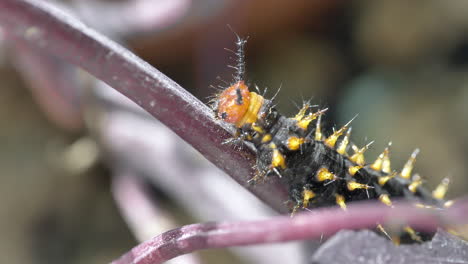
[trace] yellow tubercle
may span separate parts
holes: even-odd
[[[422,184],[422,180],[420,176],[416,174],[413,178],[412,182],[408,185],[408,188],[411,192],[416,193],[418,187]]]
[[[324,141],[325,144],[331,148],[334,148],[335,144],[338,139],[349,127],[349,126],[351,123],[357,116],[353,117],[348,123],[343,126],[343,127],[336,131],[326,139]]]
[[[259,133],[260,134],[264,134],[265,132],[263,128],[259,126],[255,123],[254,122],[251,126],[253,130]]]
[[[340,136],[341,136],[345,129],[348,129],[345,127],[343,127],[337,131],[334,132],[334,133],[324,140],[324,143],[331,148],[335,148],[334,147],[336,143],[336,142]]]
[[[359,165],[365,165],[365,160],[364,153],[369,147],[373,142],[371,142],[364,147],[360,149],[357,146],[353,145],[352,147],[355,153],[350,157],[350,160],[355,163]]]
[[[412,240],[413,238],[413,240],[418,242],[422,242],[421,236],[417,235],[416,231],[412,228],[408,226],[407,225],[404,229],[406,233],[407,232],[410,236]]]
[[[321,182],[327,180],[333,180],[337,177],[327,169],[325,168],[320,168],[316,175],[317,180]]]
[[[284,157],[278,149],[274,149],[272,155],[272,159],[271,166],[274,168],[278,168],[284,169],[286,168],[285,159]]]
[[[306,189],[304,189],[302,193],[303,199],[303,208],[307,208],[309,204],[309,201],[315,197],[316,195],[313,191]]]
[[[404,166],[400,174],[401,177],[406,179],[410,179],[411,173],[413,169],[414,164],[416,160],[416,158],[419,152],[419,149],[415,149],[411,155],[409,159]]]
[[[297,126],[303,129],[303,130],[307,130],[308,126],[312,120],[313,120],[317,117],[315,117],[311,114],[310,114],[303,119],[297,123]]]
[[[263,136],[262,139],[262,143],[266,143],[270,142],[272,138],[271,134],[267,134]]]
[[[324,110],[320,110],[317,112],[308,114],[308,115],[301,120],[297,122],[297,126],[302,129],[306,131],[311,121],[315,120],[316,118],[320,116],[328,110],[329,109],[322,109]]]
[[[363,168],[363,166],[361,165],[356,165],[358,166],[353,166],[348,169],[349,174],[352,176],[354,176],[359,170]]]
[[[322,140],[321,123],[321,116],[319,116],[316,124],[315,136],[315,140],[317,141],[321,141]]]
[[[383,154],[380,154],[378,158],[370,165],[370,168],[376,171],[381,171],[382,167],[383,159]]]
[[[371,186],[353,181],[349,181],[348,180],[347,185],[348,190],[353,191],[357,189],[367,189],[371,188]]]
[[[452,200],[448,200],[448,201],[444,203],[444,207],[447,208],[451,207],[454,203],[454,201]]]
[[[384,186],[388,181],[389,180],[394,177],[395,177],[397,173],[395,172],[393,172],[393,173],[386,176],[379,177],[378,182],[380,186]]]
[[[347,132],[343,139],[339,145],[337,149],[337,152],[342,155],[347,155],[347,152],[346,152],[348,144],[349,144],[349,140],[352,129],[351,126],[347,131]]]
[[[390,173],[391,172],[391,168],[390,155],[390,147],[392,144],[392,142],[391,141],[388,145],[388,146],[384,151],[383,153],[384,155],[382,162],[382,171],[386,173]]]
[[[384,153],[381,153],[375,161],[370,166],[370,168],[377,171],[381,171],[384,157]]]
[[[388,146],[369,167],[373,169],[373,170],[380,171],[385,171],[383,172],[389,173],[390,169],[389,150],[389,148]],[[389,147],[391,145],[391,143],[389,143]]]
[[[432,197],[439,200],[444,199],[445,196],[447,192],[449,184],[449,178],[444,178],[440,184],[436,187],[432,193]]]
[[[389,173],[391,172],[391,163],[389,158],[385,158],[385,156],[382,164],[382,172]]]
[[[390,196],[386,194],[382,194],[379,196],[379,200],[386,205],[392,207],[392,203],[389,197]]]
[[[304,138],[300,138],[296,137],[292,136],[294,137],[289,137],[287,142],[287,146],[289,150],[298,150],[300,147],[305,141],[305,139]]]
[[[311,106],[307,103],[303,105],[303,106],[293,119],[295,119],[297,121],[301,121],[304,117],[307,111],[310,107]]]
[[[345,200],[344,196],[337,194],[336,197],[336,204],[338,204],[339,205],[341,209],[346,210],[347,208],[345,201]]]

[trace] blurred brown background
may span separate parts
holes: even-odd
[[[331,108],[325,118],[328,128],[344,124],[355,115],[360,114],[353,124],[353,141],[360,146],[375,139],[368,156],[371,161],[389,142],[393,142],[391,154],[394,168],[400,168],[415,147],[422,149],[415,169],[432,189],[443,177],[451,177],[449,199],[468,193],[468,147],[468,3],[462,0],[442,1],[371,0],[349,1],[272,1],[266,0],[244,1],[213,1],[207,0],[181,1],[184,7],[161,27],[147,28],[136,25],[126,31],[112,24],[122,18],[137,16],[136,9],[110,9],[130,1],[86,1],[61,2],[92,27],[126,45],[203,101],[215,91],[209,85],[224,85],[217,77],[230,82],[232,72],[225,66],[233,62],[225,48],[234,49],[235,37],[226,25],[230,25],[240,36],[249,36],[247,47],[247,81],[262,88],[268,87],[270,96],[281,86],[278,108],[284,113],[293,114],[302,101],[312,98],[312,103]],[[106,263],[126,251],[136,243],[119,214],[110,193],[110,164],[105,165],[98,157],[83,161],[71,154],[77,148],[81,148],[92,157],[97,151],[92,143],[88,144],[88,131],[77,118],[76,122],[57,123],[45,103],[37,104],[40,99],[32,81],[25,74],[21,74],[17,55],[9,42],[2,38],[0,49],[0,123],[2,128],[0,132],[0,262],[11,263]],[[210,251],[208,258],[216,258],[217,251]],[[185,218],[181,223],[192,222]]]

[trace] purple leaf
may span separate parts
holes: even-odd
[[[380,263],[401,263],[424,264],[436,264],[447,263],[468,264],[468,242],[462,240],[442,230],[438,230],[433,239],[420,245],[419,244],[395,246],[391,241],[368,230],[356,231],[345,230],[340,232],[321,246],[311,259],[311,263],[318,264],[324,263],[328,264],[357,263],[365,264]]]

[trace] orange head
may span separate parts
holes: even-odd
[[[257,115],[263,103],[263,97],[258,95],[254,92],[250,92],[248,88],[243,81],[239,81],[228,88],[221,93],[218,98],[218,106],[217,113],[218,117],[224,121],[235,125],[240,128],[245,124],[249,124],[254,123],[257,119]]]

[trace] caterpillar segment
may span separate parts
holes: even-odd
[[[431,192],[424,188],[422,178],[417,175],[411,176],[419,149],[414,151],[400,172],[392,171],[390,157],[391,141],[381,154],[370,164],[366,164],[365,152],[373,142],[359,148],[350,142],[351,124],[355,117],[339,129],[326,136],[321,127],[321,119],[327,108],[313,112],[309,103],[305,103],[294,117],[285,117],[275,109],[273,101],[265,98],[258,93],[250,92],[242,78],[235,78],[236,82],[219,94],[215,109],[217,118],[232,125],[237,129],[234,140],[249,141],[257,150],[256,176],[250,181],[254,183],[261,179],[265,180],[269,177],[279,177],[289,188],[289,196],[293,204],[291,216],[298,210],[337,205],[346,211],[346,204],[353,201],[375,199],[392,208],[394,199],[402,198],[414,201],[415,206],[423,206],[427,208],[445,208],[453,203],[444,200],[448,188],[449,180],[445,179]],[[382,224],[377,223],[376,230],[398,243],[400,240],[423,241],[431,236],[422,236],[410,227],[401,227],[398,232],[393,230],[387,231]],[[349,145],[355,153],[347,154]],[[236,68],[244,70],[243,65]],[[246,43],[237,41],[242,46]],[[237,63],[244,63],[240,59]]]
[[[420,199],[434,208],[440,208],[445,196],[447,181],[443,181],[430,195],[423,187],[423,181],[417,174],[409,179],[401,177],[401,173],[391,171],[391,163],[389,157],[391,142],[372,164],[365,164],[364,152],[371,146],[372,142],[361,148],[353,147],[355,153],[349,157],[342,150],[346,148],[342,144],[349,144],[349,129],[339,142],[339,137],[335,140],[340,143],[332,147],[324,142],[311,139],[304,144],[302,155],[287,155],[288,161],[287,172],[295,171],[292,173],[285,173],[293,189],[309,184],[312,188],[314,195],[311,199],[305,195],[291,198],[297,202],[294,211],[308,206],[312,207],[336,204],[342,208],[346,208],[345,196],[349,201],[369,199],[377,199],[388,207],[393,207],[392,197],[404,197],[416,200]],[[419,242],[423,240],[416,231],[409,227],[405,228],[403,233],[385,231],[381,224],[381,228],[388,236],[390,232],[395,243],[413,241]],[[297,180],[297,175],[302,175],[304,171],[310,171],[314,166],[331,164],[319,167],[307,179]],[[404,168],[414,165],[416,151],[411,156],[411,161]],[[333,201],[326,197],[334,197]],[[425,235],[425,239],[430,238]]]
[[[337,204],[341,209],[346,209],[346,200],[352,201],[356,200],[377,199],[387,206],[393,206],[391,197],[405,197],[411,194],[415,196],[421,196],[420,191],[422,181],[419,176],[410,177],[418,151],[413,152],[409,160],[405,165],[401,173],[390,172],[391,165],[389,157],[389,148],[391,144],[370,165],[365,163],[365,152],[373,142],[361,148],[352,145],[354,153],[348,157],[347,149],[350,144],[351,124],[354,118],[329,136],[324,139],[320,124],[321,118],[326,109],[308,113],[310,109],[309,104],[305,104],[294,117],[288,118],[281,115],[271,106],[272,102],[253,92],[246,92],[247,86],[241,81],[228,88],[224,100],[220,100],[220,105],[218,109],[218,117],[224,121],[235,125],[243,140],[253,143],[258,152],[257,167],[258,171],[253,181],[275,175],[288,183],[291,197],[295,204],[292,210],[292,214],[301,209]],[[446,185],[444,181],[430,196],[440,201]],[[407,232],[411,238],[416,238],[415,234]],[[311,125],[314,120],[317,124]]]

